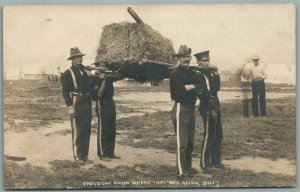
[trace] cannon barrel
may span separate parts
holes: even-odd
[[[134,11],[131,7],[128,7],[127,9],[128,13],[132,16],[137,23],[144,23],[141,19]]]

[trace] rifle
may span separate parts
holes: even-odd
[[[218,68],[216,67],[211,66],[207,67],[197,66],[189,66],[190,69],[202,72],[203,71],[210,71],[217,72],[218,70]]]
[[[91,75],[92,77],[96,77],[100,79],[102,79],[101,83],[99,86],[97,93],[97,97],[100,98],[102,97],[104,93],[106,88],[106,84],[107,78],[113,79],[111,80],[113,81],[117,81],[123,79],[123,77],[117,72],[120,70],[116,71],[110,70],[110,69],[105,67],[99,66],[85,66],[85,70],[91,71]],[[95,72],[93,75],[92,71],[96,71]]]
[[[83,69],[90,71],[91,71],[91,75],[93,77],[97,77],[101,79],[111,79],[113,81],[118,81],[123,79],[124,77],[119,71],[120,69],[116,71],[110,70],[109,68],[100,66],[100,67],[87,66]],[[93,74],[92,72],[93,70],[94,72]]]
[[[91,76],[95,77],[106,78],[112,77],[112,78],[117,76],[119,75],[118,71],[114,71],[108,68],[104,67],[85,66],[85,70],[89,71],[91,72]],[[94,74],[93,72],[94,70]]]
[[[85,66],[85,68],[83,69],[90,71],[98,71],[102,73],[112,73],[113,71],[105,67],[99,67],[101,66],[98,67],[94,66],[96,67],[92,66]]]

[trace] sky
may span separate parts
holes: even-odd
[[[165,37],[171,39],[176,53],[180,45],[185,44],[192,48],[192,54],[209,49],[211,60],[221,70],[234,70],[249,62],[252,55],[259,54],[261,63],[265,66],[274,65],[285,65],[292,70],[296,64],[296,49],[295,6],[291,4],[170,4],[166,5],[154,4],[152,5],[116,5],[40,6],[8,6],[3,8],[3,42],[4,78],[11,79],[18,77],[21,69],[22,74],[51,73],[57,73],[57,67],[60,67],[62,71],[70,67],[70,63],[67,59],[70,55],[70,47],[77,47],[87,55],[83,57],[83,64],[88,65],[94,62],[101,35],[102,29],[105,25],[127,21],[135,22],[127,11],[127,7],[131,6],[144,22],[151,26]],[[197,62],[193,56],[192,63]]]

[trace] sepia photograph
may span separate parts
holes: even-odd
[[[296,5],[291,3],[221,4],[182,4],[55,5],[8,5],[3,7],[3,186],[5,190],[29,189],[57,189],[61,190],[106,189],[189,189],[244,188],[296,188]]]

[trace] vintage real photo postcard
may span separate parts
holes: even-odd
[[[144,4],[140,5],[9,6],[3,7],[3,48],[4,64],[3,69],[4,133],[4,189],[139,189],[189,188],[296,187],[296,179],[296,8],[293,4]]]

